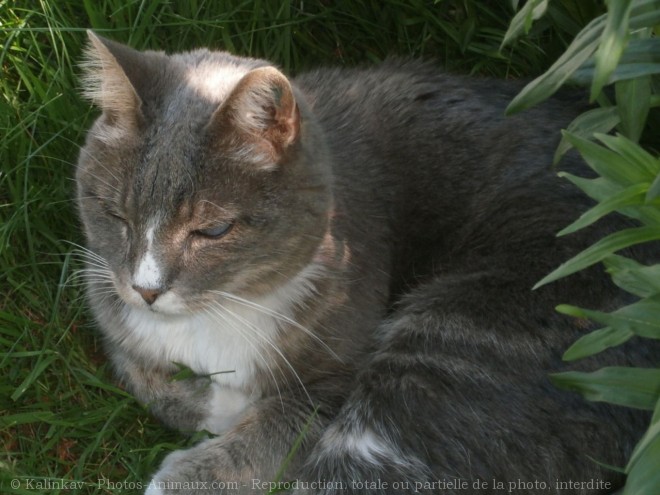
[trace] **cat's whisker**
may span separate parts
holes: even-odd
[[[234,302],[256,310],[268,316],[270,316],[282,322],[287,323],[300,330],[320,344],[324,349],[336,359],[341,362],[341,359],[323,340],[308,329],[291,318],[283,314],[257,303],[224,291],[210,291]]]
[[[107,265],[107,261],[104,258],[88,248],[84,246],[74,242],[66,240],[63,240],[63,242],[72,246],[75,248],[72,254],[81,256],[84,255],[92,257],[102,262]]]
[[[88,279],[84,275],[80,274],[76,274],[70,277],[69,277],[63,282],[60,285],[65,288],[68,287],[79,287],[85,285]]]
[[[246,332],[232,324],[223,313],[227,311],[223,306],[216,302],[213,304],[207,304],[204,311],[212,318],[215,316],[219,317],[242,337],[244,340],[255,352],[272,378],[274,384],[276,388],[282,407],[284,407],[281,392],[278,381],[274,373],[270,364],[263,355],[261,351],[250,337],[250,335]],[[284,374],[277,364],[280,375],[284,376]]]
[[[72,255],[74,258],[88,265],[100,268],[109,269],[109,265],[106,260],[99,256],[89,252],[73,251]]]
[[[293,375],[301,386],[302,390],[312,405],[314,404],[312,399],[307,390],[302,380],[297,372],[290,362],[276,344],[267,336],[262,333],[255,325],[238,314],[223,306],[221,306],[228,314],[236,319],[252,330],[255,336],[259,337],[275,351],[280,357],[291,371]]]

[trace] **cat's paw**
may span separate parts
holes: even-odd
[[[242,493],[243,482],[241,483],[239,474],[226,450],[222,446],[218,439],[209,439],[190,449],[175,451],[168,455],[146,489],[145,495],[195,495],[201,493],[212,495],[231,494]]]

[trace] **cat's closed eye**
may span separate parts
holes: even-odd
[[[128,221],[125,217],[118,213],[112,210],[106,210],[108,216],[112,218],[114,220],[116,220],[125,224],[129,223],[128,222]]]
[[[193,235],[213,239],[219,239],[223,237],[229,233],[232,229],[235,224],[232,222],[226,222],[207,228],[194,230],[192,233]]]

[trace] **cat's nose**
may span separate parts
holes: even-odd
[[[156,300],[162,293],[162,290],[158,289],[148,288],[141,287],[137,285],[132,285],[133,289],[140,294],[143,299],[147,304],[152,305]]]

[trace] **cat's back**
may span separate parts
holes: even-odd
[[[582,175],[587,167],[574,156],[569,156],[556,169],[551,161],[560,137],[560,129],[565,128],[584,106],[579,96],[568,94],[516,115],[505,116],[505,108],[523,86],[520,82],[467,77],[447,73],[430,62],[392,59],[376,67],[349,69],[323,69],[304,74],[295,79],[324,131],[332,152],[337,194],[351,212],[357,211],[371,220],[355,226],[354,231],[376,228],[378,219],[386,218],[390,244],[398,250],[398,258],[427,257],[424,248],[436,252],[455,250],[467,232],[478,232],[485,246],[504,237],[521,239],[526,231],[532,237],[552,235],[588,206],[588,200],[568,184],[557,177],[557,171],[563,168]]]

